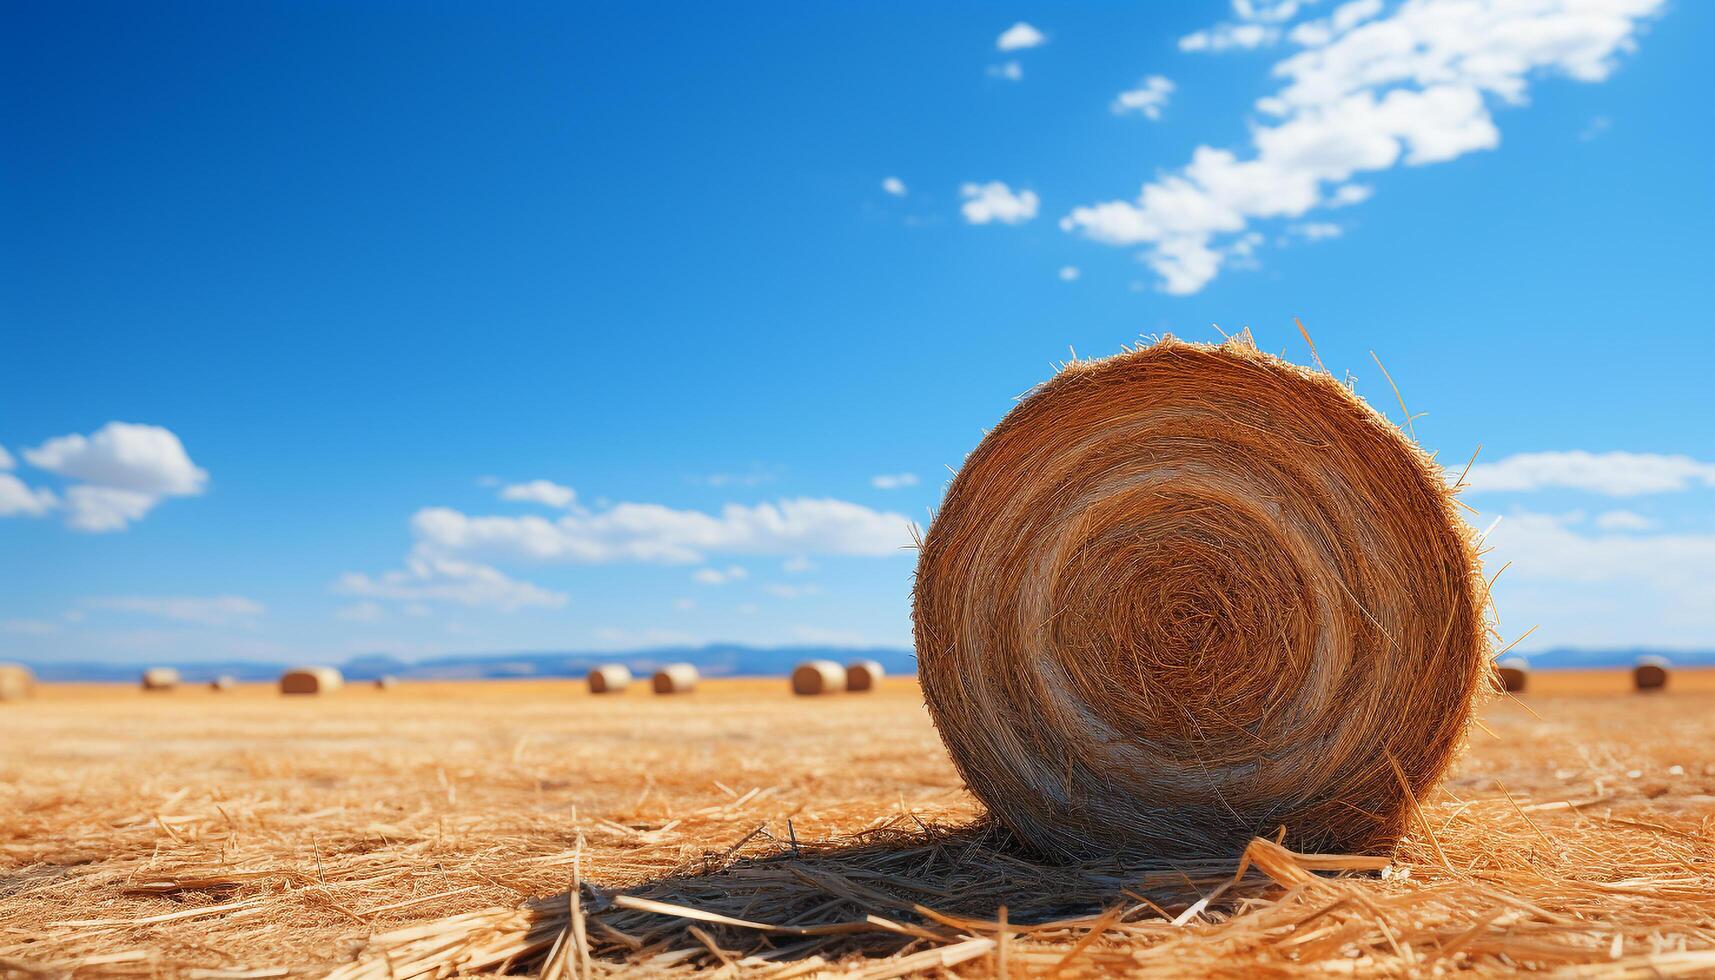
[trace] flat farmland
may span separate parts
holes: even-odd
[[[795,699],[782,679],[709,680],[693,694],[660,698],[640,685],[619,696],[591,697],[578,681],[406,682],[387,692],[356,685],[330,696],[286,698],[259,684],[220,694],[193,686],[159,694],[108,686],[43,685],[33,699],[0,704],[0,976],[378,977],[520,972],[557,977],[703,971],[729,976],[904,975],[1411,975],[1530,972],[1611,977],[1715,975],[1715,672],[1677,671],[1666,694],[1634,695],[1626,671],[1537,673],[1527,694],[1488,705],[1465,755],[1396,853],[1379,858],[1293,855],[1264,841],[1229,860],[1176,865],[1139,859],[1075,866],[1043,863],[988,826],[949,762],[911,679],[889,679],[874,693]]]

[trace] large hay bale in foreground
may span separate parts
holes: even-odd
[[[621,664],[604,664],[593,669],[588,673],[587,682],[591,694],[614,694],[621,693],[631,684],[632,676],[630,669]]]
[[[846,690],[853,692],[868,692],[878,687],[885,673],[881,663],[871,659],[856,660],[846,666]]]
[[[659,695],[692,693],[695,689],[700,678],[697,669],[689,663],[674,663],[663,666],[652,675],[652,686],[654,693]]]
[[[1654,692],[1664,690],[1668,685],[1670,664],[1667,658],[1653,655],[1638,658],[1633,673],[1634,685],[1638,692]]]
[[[323,666],[293,668],[282,675],[280,681],[280,692],[286,695],[313,695],[329,693],[340,690],[344,683],[342,674],[335,668]]]
[[[10,663],[0,663],[0,701],[24,699],[34,694],[34,673],[22,664]]]
[[[836,662],[828,660],[812,660],[797,665],[791,675],[791,689],[795,695],[811,696],[840,693],[846,689],[846,671]]]
[[[1523,657],[1505,657],[1496,662],[1496,671],[1502,690],[1508,693],[1523,693],[1527,688],[1529,673],[1529,664]]]
[[[177,669],[169,667],[154,667],[143,670],[140,680],[140,686],[145,691],[165,691],[175,689],[180,682],[180,674]]]
[[[1237,854],[1251,837],[1284,828],[1290,845],[1304,851],[1370,851],[1389,847],[1406,828],[1411,805],[1436,783],[1458,750],[1491,664],[1482,614],[1482,582],[1470,528],[1459,518],[1442,468],[1337,379],[1258,352],[1246,336],[1218,347],[1166,340],[1110,359],[1074,364],[1019,403],[967,458],[926,535],[917,570],[914,619],[919,675],[930,712],[965,782],[999,820],[1042,852],[1071,856],[1137,851],[1162,855]]]

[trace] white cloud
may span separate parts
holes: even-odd
[[[697,563],[709,554],[798,554],[889,555],[910,544],[908,517],[834,499],[794,498],[748,506],[730,503],[717,513],[676,509],[657,504],[620,503],[597,513],[570,513],[551,521],[539,516],[472,516],[444,507],[423,508],[413,516],[412,525],[420,553],[433,556],[589,563],[628,562]]]
[[[373,601],[366,600],[342,607],[335,614],[336,618],[342,621],[353,622],[375,622],[386,618],[385,608]]]
[[[1487,100],[1519,105],[1533,76],[1552,72],[1587,82],[1602,81],[1614,68],[1616,54],[1633,49],[1641,20],[1659,9],[1665,0],[1408,0],[1385,18],[1361,1],[1342,6],[1316,30],[1299,33],[1307,48],[1275,64],[1273,74],[1285,84],[1256,107],[1279,122],[1253,127],[1249,156],[1207,146],[1197,147],[1188,166],[1148,181],[1136,199],[1101,202],[1074,208],[1060,226],[1106,244],[1149,246],[1142,259],[1161,276],[1163,290],[1178,294],[1197,292],[1220,272],[1226,254],[1221,237],[1241,234],[1256,220],[1300,218],[1316,207],[1356,204],[1364,192],[1324,187],[1346,184],[1354,174],[1441,162],[1499,145],[1499,134]],[[1180,43],[1188,51],[1271,44],[1279,29],[1274,22],[1296,16],[1297,7],[1251,5],[1234,9],[1243,21],[1189,36]]]
[[[74,434],[52,438],[35,448],[23,450],[24,459],[35,467],[83,482],[65,490],[66,523],[74,529],[95,533],[121,530],[144,516],[164,497],[201,495],[207,483],[207,473],[192,462],[179,438],[167,428],[113,421],[89,436]],[[36,491],[39,503],[45,491]]]
[[[717,586],[745,579],[749,576],[747,570],[741,566],[732,565],[723,569],[708,567],[699,569],[693,573],[692,579],[699,584]]]
[[[913,473],[897,473],[895,474],[880,474],[872,477],[870,482],[873,487],[884,490],[891,490],[915,486],[919,484],[919,477]]]
[[[0,632],[38,637],[53,635],[59,632],[60,628],[57,624],[50,621],[31,619],[9,619],[0,622]]]
[[[1288,36],[1291,41],[1304,47],[1320,47],[1364,21],[1372,18],[1381,13],[1383,6],[1382,0],[1352,0],[1337,8],[1329,18],[1301,23],[1292,29]]]
[[[967,183],[961,186],[960,193],[965,200],[961,210],[967,222],[974,224],[985,224],[997,221],[1008,224],[1018,224],[1033,219],[1038,214],[1039,198],[1032,190],[1015,192],[1003,182],[992,181],[985,184]]]
[[[39,517],[44,515],[58,505],[58,498],[48,488],[31,488],[22,481],[9,473],[0,472],[0,517],[13,516]]]
[[[616,627],[606,627],[593,630],[591,636],[614,649],[633,649],[663,646],[681,647],[702,645],[704,640],[694,634],[682,631],[654,628],[639,630],[632,630]]]
[[[15,462],[13,458],[4,446],[0,446],[0,470],[10,470],[15,468]]]
[[[1715,487],[1715,463],[1700,462],[1688,456],[1622,452],[1594,453],[1578,450],[1516,454],[1492,463],[1476,463],[1465,478],[1471,492],[1521,492],[1555,488],[1575,489],[1608,496],[1622,497],[1656,493],[1684,491],[1698,486]]]
[[[782,564],[782,570],[789,574],[800,574],[815,570],[819,566],[805,556],[795,556],[786,560]]]
[[[93,533],[100,533],[123,530],[131,523],[142,519],[162,499],[158,495],[140,491],[79,484],[66,489],[65,508],[67,512],[66,522],[72,529]]]
[[[1010,81],[1019,81],[1024,77],[1021,63],[1014,59],[1000,64],[987,66],[986,73],[990,76],[1004,79]]]
[[[791,632],[793,639],[799,642],[836,647],[864,647],[877,645],[857,632],[810,625],[799,625],[792,628]]]
[[[202,596],[121,596],[90,597],[82,602],[85,607],[104,611],[137,614],[175,621],[215,626],[248,625],[266,612],[264,605],[252,599],[236,595]]]
[[[1326,222],[1308,222],[1294,225],[1291,230],[1297,235],[1307,241],[1315,242],[1340,237],[1343,233],[1342,227],[1337,224]]]
[[[1029,23],[1019,21],[998,36],[995,47],[1001,51],[1010,51],[1034,48],[1047,43],[1048,37]]]
[[[881,186],[885,193],[897,197],[905,197],[908,193],[908,189],[904,182],[897,176],[890,176],[883,179]]]
[[[514,579],[496,569],[485,565],[448,558],[413,555],[407,560],[405,569],[386,572],[377,578],[351,571],[343,575],[334,586],[335,592],[356,597],[393,600],[411,603],[440,602],[473,607],[490,607],[509,612],[528,607],[557,608],[566,605],[567,595]]]
[[[1137,87],[1120,93],[1111,104],[1110,109],[1116,115],[1139,114],[1153,121],[1159,120],[1175,88],[1174,83],[1163,76],[1153,75],[1142,80]]]
[[[1058,272],[1058,278],[1064,282],[1073,282],[1080,278],[1081,272],[1078,267],[1068,265],[1060,268]]]
[[[499,495],[502,500],[532,502],[556,508],[568,508],[576,502],[576,494],[573,489],[544,479],[538,479],[524,483],[508,485],[502,488]]]
[[[1657,525],[1656,521],[1630,510],[1611,510],[1598,515],[1595,522],[1598,527],[1604,530],[1627,531],[1641,531],[1654,529]]]
[[[1356,184],[1344,184],[1335,188],[1332,193],[1328,195],[1324,202],[1327,207],[1334,208],[1349,206],[1361,203],[1369,199],[1374,194],[1374,188],[1368,185]]]

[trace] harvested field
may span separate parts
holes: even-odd
[[[933,970],[962,975],[1245,974],[1304,970],[1357,975],[1530,970],[1603,977],[1715,974],[1715,672],[1677,670],[1666,693],[1634,695],[1630,672],[1534,673],[1525,699],[1492,704],[1448,782],[1430,797],[1392,862],[1297,859],[1265,843],[1252,846],[1253,868],[1234,884],[1235,861],[1123,866],[1043,864],[975,823],[981,811],[960,786],[911,679],[887,678],[872,695],[794,698],[783,678],[703,682],[692,696],[659,699],[640,684],[622,694],[591,697],[584,682],[405,683],[389,693],[354,686],[322,698],[284,698],[269,684],[216,694],[199,685],[146,695],[131,687],[42,686],[33,700],[0,704],[0,976],[409,976],[440,968],[540,970],[544,953],[555,976],[708,968],[756,977],[865,969],[878,978]]]

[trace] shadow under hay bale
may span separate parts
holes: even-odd
[[[32,696],[34,692],[34,673],[22,664],[8,663],[0,663],[0,701],[19,700]]]
[[[1005,829],[988,822],[955,829],[879,830],[834,842],[793,842],[759,827],[751,837],[771,841],[775,850],[766,856],[734,858],[733,848],[707,854],[690,869],[615,891],[585,881],[579,893],[581,922],[573,923],[569,893],[529,901],[517,908],[492,908],[372,936],[353,963],[330,972],[327,980],[403,980],[508,967],[517,972],[568,975],[555,962],[573,956],[577,933],[585,935],[587,956],[637,972],[657,971],[672,966],[804,967],[811,973],[838,957],[919,956],[879,965],[891,977],[993,956],[1001,928],[995,910],[1005,907],[1008,927],[1024,934],[1077,934],[1094,926],[1121,939],[1128,929],[1169,929],[1168,918],[1188,909],[1218,911],[1284,886],[1304,889],[1321,881],[1312,872],[1375,872],[1387,864],[1380,858],[1294,854],[1267,840],[1253,841],[1242,857],[1176,862],[1114,855],[1082,865],[1048,861],[1027,850]],[[1134,964],[1131,949],[1089,950],[1087,966],[1111,969]]]
[[[838,664],[829,660],[812,660],[797,665],[791,675],[790,684],[793,694],[803,696],[814,696],[842,693],[846,686],[846,671]]]
[[[885,673],[883,667],[878,661],[866,659],[852,662],[846,666],[846,690],[853,692],[868,692],[878,687]]]
[[[1651,655],[1639,658],[1633,670],[1634,688],[1640,692],[1651,693],[1666,690],[1669,679],[1670,662],[1664,657]]]
[[[1509,693],[1521,693],[1526,690],[1529,676],[1528,662],[1522,657],[1507,657],[1496,662],[1496,670],[1502,691]]]
[[[590,693],[599,695],[623,693],[632,681],[632,673],[626,666],[618,664],[605,664],[593,669],[588,673],[587,682]]]
[[[665,665],[652,675],[652,688],[654,693],[658,695],[685,694],[692,693],[698,684],[699,676],[697,669],[689,663],[676,663]]]
[[[216,693],[223,693],[235,690],[239,686],[236,677],[229,675],[220,675],[209,682],[209,689]]]
[[[140,683],[142,690],[154,692],[174,690],[180,682],[180,674],[177,669],[168,667],[157,667],[147,669],[141,674]]]
[[[290,695],[314,695],[330,693],[340,690],[343,686],[343,676],[336,668],[322,666],[297,668],[282,674],[279,685],[281,694]]]

